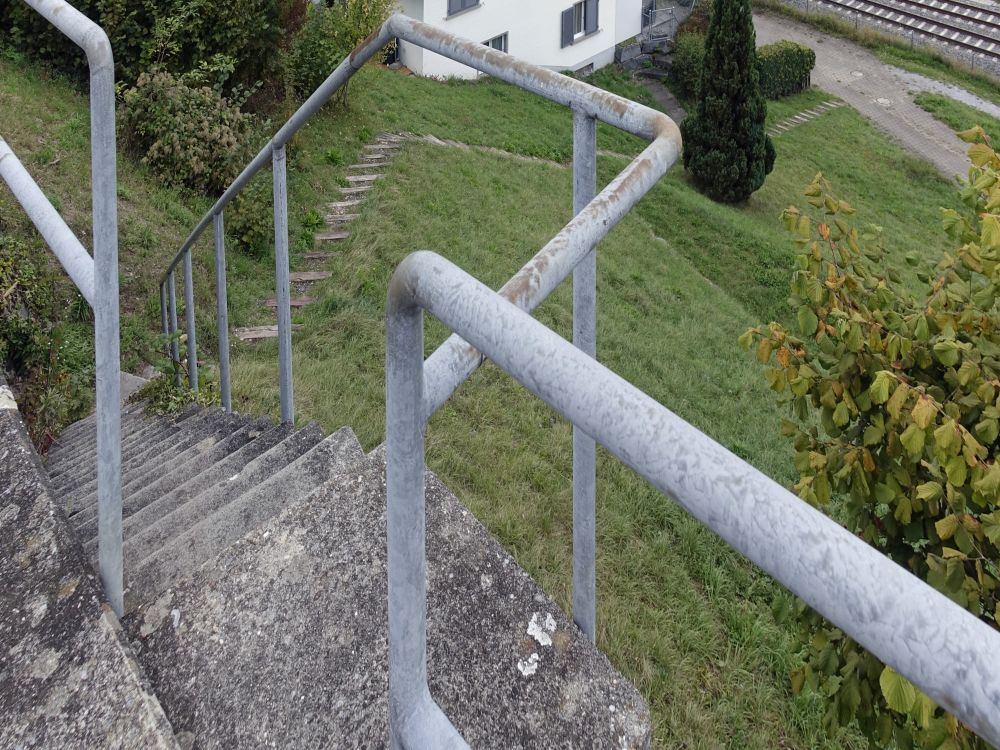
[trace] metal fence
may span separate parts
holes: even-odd
[[[278,322],[280,410],[282,422],[293,421],[286,161],[284,148],[294,133],[340,89],[357,70],[393,38],[415,44],[571,108],[574,128],[574,218],[499,291],[522,309],[533,310],[572,272],[574,277],[574,342],[593,357],[596,345],[596,245],[659,179],[681,154],[678,126],[664,114],[569,77],[524,62],[487,46],[460,38],[405,16],[395,14],[343,61],[253,159],[192,231],[160,281],[161,323],[164,333],[172,338],[171,357],[178,360],[175,268],[184,263],[189,383],[197,389],[197,358],[190,248],[211,222],[214,226],[220,360],[220,385],[224,407],[231,409],[223,220],[224,208],[259,170],[271,162],[273,169],[276,287]],[[594,559],[595,452],[593,440],[579,430],[574,432],[574,543],[577,565],[574,571],[574,619],[592,640],[596,631]],[[433,413],[483,361],[481,354],[457,336],[452,336],[429,358],[426,409]],[[609,185],[596,195],[596,125],[599,120],[652,141]]]
[[[386,327],[389,642],[390,723],[394,747],[466,747],[464,741],[430,696],[426,676],[426,602],[424,528],[424,431],[428,416],[424,391],[430,375],[423,359],[423,309],[427,311],[687,511],[883,661],[895,669],[985,739],[1000,747],[1000,633],[987,625],[692,426],[445,259],[430,252],[418,252],[404,260],[390,282]]]
[[[123,582],[121,512],[120,367],[116,166],[115,93],[113,54],[107,36],[101,28],[63,0],[23,0],[86,52],[90,74],[91,148],[93,237],[93,259],[87,252],[4,141],[0,138],[0,174],[93,310],[95,319],[96,409],[99,574],[112,607],[119,616],[123,613]]]

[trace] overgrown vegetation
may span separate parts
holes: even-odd
[[[691,172],[695,184],[712,199],[729,203],[744,201],[763,184],[766,175],[772,171],[775,157],[774,147],[764,128],[767,109],[759,87],[755,48],[755,38],[749,0],[715,0],[715,9],[706,39],[697,109],[680,124],[684,141],[683,158],[685,169]]]
[[[799,480],[794,487],[806,502],[835,512],[848,528],[942,593],[996,628],[1000,617],[998,586],[1000,578],[1000,375],[996,272],[1000,267],[1000,160],[980,128],[961,134],[974,144],[970,150],[974,167],[961,194],[964,210],[944,210],[944,228],[957,249],[942,256],[936,265],[917,271],[926,288],[918,295],[910,294],[886,260],[877,226],[857,227],[852,206],[833,195],[830,183],[819,175],[805,191],[812,210],[787,209],[783,216],[786,228],[795,234],[800,248],[789,301],[796,310],[797,331],[777,323],[749,330],[741,339],[763,364],[775,363],[766,375],[771,388],[787,398],[798,421],[786,423],[782,431],[793,439]],[[823,721],[830,729],[855,721],[879,747],[987,748],[919,690],[833,626],[810,612],[804,614],[806,663],[792,674],[796,691],[806,686],[826,697],[828,708]]]
[[[704,57],[705,41],[705,35],[701,32],[682,32],[677,35],[674,45],[669,73],[669,79],[673,92],[683,102],[696,102],[699,95]]]
[[[1000,143],[1000,120],[985,114],[979,110],[943,95],[926,92],[919,92],[914,97],[915,103],[952,129],[956,131],[967,130],[972,124],[978,124],[989,137],[992,143]]]

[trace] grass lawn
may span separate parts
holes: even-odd
[[[367,67],[352,84],[348,111],[324,110],[295,140],[290,178],[290,210],[295,254],[310,246],[304,219],[330,201],[362,146],[381,130],[414,131],[545,159],[531,164],[494,154],[408,143],[364,203],[341,255],[328,265],[334,276],[316,290],[321,301],[296,315],[306,326],[293,340],[297,419],[319,421],[327,431],[349,423],[369,449],[383,436],[383,316],[387,280],[400,260],[415,249],[434,249],[493,286],[499,286],[570,218],[572,130],[570,112],[495,81],[437,83]],[[779,481],[792,479],[790,449],[777,430],[783,411],[768,392],[759,365],[737,348],[736,339],[750,325],[787,315],[784,305],[793,252],[777,217],[819,170],[829,175],[864,217],[883,226],[899,267],[906,251],[934,257],[948,246],[938,221],[938,206],[955,204],[954,190],[928,166],[907,157],[846,106],[777,137],[777,169],[745,206],[721,206],[700,197],[676,167],[600,246],[598,355],[604,363]],[[819,703],[808,695],[793,699],[788,684],[792,636],[770,613],[780,589],[714,536],[608,456],[599,455],[599,644],[651,702],[657,746],[696,748],[861,748],[851,735],[827,738],[819,727]],[[433,420],[428,431],[428,462],[564,608],[570,608],[570,426],[489,365],[466,383]],[[74,229],[87,231],[89,198],[79,174],[86,172],[86,103],[65,84],[33,71],[19,60],[0,57],[0,128],[52,195],[58,195]],[[123,209],[122,271],[131,323],[147,333],[157,325],[155,280],[208,203],[204,197],[158,188],[143,168],[121,160]],[[275,344],[233,348],[234,402],[243,411],[277,414]],[[257,302],[270,294],[271,263],[231,253],[229,273],[233,325],[261,320]],[[214,341],[208,238],[196,250],[202,344]],[[539,309],[538,317],[564,335],[571,329],[568,284]],[[599,147],[630,156],[642,146],[638,139],[601,128]],[[829,97],[808,92],[775,105],[770,117],[779,119]],[[598,160],[602,183],[623,167],[619,157]],[[428,327],[428,350],[443,340],[446,331],[432,321]],[[632,84],[607,72],[600,81],[613,89]]]
[[[1000,143],[1000,120],[985,114],[974,108],[943,95],[923,92],[917,94],[914,98],[916,103],[935,117],[956,131],[966,130],[976,125],[981,126],[994,144]]]

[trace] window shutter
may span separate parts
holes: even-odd
[[[463,4],[462,0],[448,0],[448,14],[450,15],[455,13],[463,9]]]
[[[561,48],[572,45],[574,37],[574,7],[570,8],[562,12],[561,19]]]
[[[589,34],[598,31],[598,0],[585,0],[585,26],[584,33]]]

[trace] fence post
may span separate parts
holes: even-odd
[[[291,350],[291,332],[288,221],[286,155],[285,146],[274,147],[272,152],[276,279],[276,302],[279,356],[279,378],[281,423],[290,423],[294,420]]]
[[[181,384],[179,346],[177,338],[178,328],[176,296],[176,288],[175,275],[172,269],[168,274],[168,291],[169,319],[171,340],[170,345],[171,356],[175,372],[175,386],[180,388]]]
[[[184,256],[185,302],[185,311],[187,334],[187,353],[189,386],[194,393],[198,393],[198,375],[195,312],[192,261],[192,253],[190,247]]]
[[[213,218],[217,304],[217,321],[220,389],[222,405],[227,412],[232,412],[230,374],[230,359],[228,325],[228,312],[224,226],[223,213],[221,209]]]
[[[594,440],[574,425],[573,435],[573,614],[575,622],[592,641],[596,641],[596,446]],[[590,357],[596,357],[596,296],[597,254],[595,246],[573,270],[573,343]],[[596,119],[574,108],[573,113],[574,148],[573,157],[573,211],[576,216],[596,195]]]

